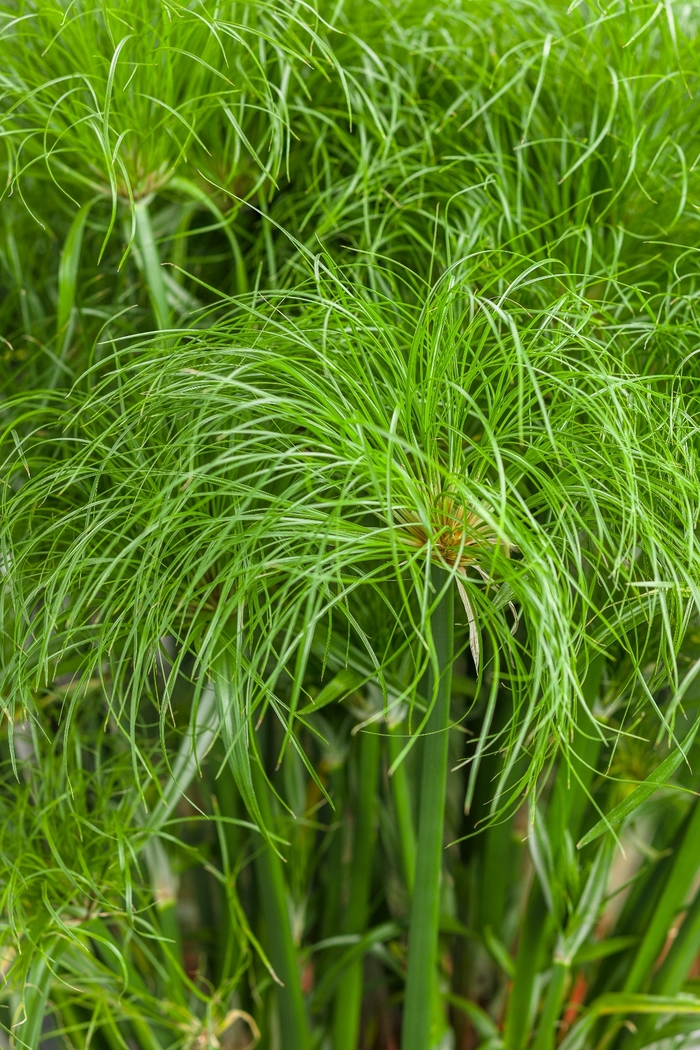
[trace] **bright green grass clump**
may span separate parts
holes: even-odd
[[[682,1044],[699,1029],[700,833],[696,739],[700,693],[697,280],[700,10],[695,3],[547,4],[365,0],[345,4],[15,0],[0,7],[0,121],[5,186],[0,219],[0,569],[3,579],[0,765],[0,1025],[4,1047],[80,1050],[395,1050],[630,1050]]]

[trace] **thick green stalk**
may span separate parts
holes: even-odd
[[[158,250],[153,234],[147,201],[141,200],[134,204],[136,239],[140,252],[144,275],[155,318],[157,329],[166,330],[172,327],[170,311],[168,306],[164,279]]]
[[[231,885],[225,895],[225,905],[223,909],[221,935],[219,939],[216,964],[216,980],[219,985],[232,977],[241,963],[243,938],[238,918],[231,904],[231,894],[235,894],[235,858],[241,854],[242,847],[240,829],[228,821],[240,819],[239,804],[240,797],[237,792],[234,778],[228,765],[220,773],[214,785],[216,805],[223,817],[229,820],[222,822],[219,833],[224,871]]]
[[[690,969],[700,950],[700,892],[698,892],[661,966],[655,976],[650,989],[651,994],[662,996],[675,996],[681,991]],[[653,1034],[656,1018],[652,1017],[638,1017],[637,1022],[637,1030],[635,1034],[626,1038],[624,1046],[630,1050],[637,1050],[654,1042]]]
[[[562,963],[555,963],[552,973],[547,993],[540,1017],[536,1036],[531,1050],[553,1050],[557,1033],[557,1025],[566,989],[567,980],[571,967]]]
[[[416,842],[411,802],[407,764],[404,760],[396,769],[391,778],[391,785],[400,843],[406,888],[410,897],[413,891],[415,872],[416,850]],[[404,728],[404,723],[399,723],[390,729],[388,740],[389,758],[391,765],[399,755],[402,743],[401,733]]]
[[[624,986],[626,992],[638,992],[662,949],[675,914],[684,901],[700,864],[700,803],[696,803],[688,821],[682,842],[679,847],[664,889],[645,932],[644,938],[638,950]]]
[[[272,228],[268,216],[268,210],[267,201],[263,190],[259,190],[258,199],[260,211],[262,218],[262,231],[268,270],[268,286],[274,288],[277,284],[277,262],[274,241],[272,235]]]
[[[356,801],[357,820],[350,883],[350,895],[343,929],[346,934],[363,934],[367,923],[376,830],[376,810],[380,755],[380,738],[375,726],[371,726],[361,734],[359,744],[359,780]],[[350,965],[343,976],[336,996],[334,1018],[334,1050],[356,1050],[358,1043],[363,985],[363,962],[360,957]]]
[[[162,1050],[163,1045],[153,1032],[149,1024],[141,1018],[134,1012],[130,1011],[128,1017],[128,1021],[136,1038],[140,1050]]]
[[[79,1016],[69,997],[69,993],[59,988],[53,991],[52,997],[54,1004],[57,1008],[60,1022],[61,1033],[74,1050],[84,1050],[86,1043],[86,1033],[89,1023]]]
[[[530,1008],[533,987],[547,937],[553,934],[555,927],[554,917],[549,916],[542,889],[537,879],[532,887],[521,927],[514,979],[508,1002],[504,1039],[507,1050],[523,1050],[530,1035]],[[557,865],[566,829],[575,841],[584,818],[591,783],[601,743],[593,728],[585,726],[585,732],[578,730],[571,750],[572,770],[562,760],[560,764],[547,817],[547,826]],[[604,660],[596,657],[591,663],[583,685],[583,694],[588,706],[592,707],[598,694]]]
[[[174,177],[169,182],[169,186],[185,194],[200,204],[212,214],[219,224],[230,245],[234,262],[235,283],[234,294],[245,294],[248,290],[248,283],[245,262],[237,239],[232,228],[231,212],[228,219],[218,208],[208,193],[196,184],[189,180],[181,177]],[[187,239],[183,238],[183,243]]]
[[[177,914],[177,899],[169,899],[159,902],[156,906],[157,914],[162,934],[165,939],[161,946],[166,959],[166,969],[169,977],[168,994],[174,1001],[184,1005],[187,1001],[187,995],[183,979],[183,965],[182,940],[180,926]]]
[[[673,941],[666,957],[654,979],[651,989],[652,994],[667,996],[675,995],[681,991],[690,969],[700,950],[700,890],[696,895],[676,937]]]
[[[324,890],[324,904],[321,929],[321,940],[337,935],[340,924],[340,908],[343,877],[344,821],[346,813],[346,765],[340,765],[333,769],[330,776],[330,793],[335,805],[334,823],[339,823],[330,833],[332,837],[328,853],[328,859]]]
[[[544,931],[549,928],[547,907],[540,883],[536,880],[531,889],[524,917],[521,922],[514,980],[509,997],[504,1039],[505,1046],[510,1050],[522,1050],[526,1043],[529,1032],[530,1012],[533,985],[540,961]]]
[[[47,1002],[57,963],[66,947],[66,942],[53,937],[45,946],[44,952],[36,954],[28,969],[24,988],[23,1009],[18,1022],[12,1028],[15,1045],[31,1050],[38,1050],[42,1034],[42,1028],[47,1009]]]
[[[482,824],[490,819],[494,785],[503,769],[503,755],[486,748],[475,783],[470,809],[465,814],[464,834],[468,835],[462,842],[460,851],[465,875],[468,868],[478,873],[475,887],[470,890],[463,886],[460,896],[463,900],[472,899],[475,905],[473,916],[469,919],[481,933],[488,926],[500,939],[511,883],[517,847],[510,820],[490,823],[481,831]],[[502,695],[497,698],[490,731],[495,735],[500,734],[507,728],[511,714],[511,707],[506,696]],[[482,659],[486,666],[492,658],[490,640],[485,638]],[[491,683],[484,683],[481,688],[487,702]],[[466,951],[466,943],[462,942],[460,951]]]
[[[679,909],[685,900],[700,864],[700,804],[696,803],[673,841],[673,855],[666,859],[666,866],[657,865],[649,880],[649,888],[645,896],[650,900],[654,891],[654,879],[663,879],[663,885],[647,916],[642,915],[641,921],[636,924],[643,935],[641,943],[636,951],[623,988],[625,992],[647,991],[651,972],[668,936],[668,932]],[[626,1037],[623,1044],[626,1049],[641,1046],[640,1040],[649,1029],[644,1023],[637,1035]],[[609,1041],[619,1027],[619,1023],[611,1020],[605,1038]],[[657,993],[664,969],[662,966],[652,986]],[[670,989],[672,982],[668,964],[664,981]],[[636,912],[641,912],[645,903],[641,900]],[[686,936],[693,935],[690,925]],[[681,962],[676,955],[676,967]]]
[[[165,970],[169,977],[168,997],[181,1005],[187,1005],[187,995],[183,978],[181,933],[177,913],[177,886],[167,855],[160,840],[154,836],[147,844],[144,851],[150,874],[156,912],[163,937],[161,948],[165,957]]]
[[[284,1050],[310,1050],[310,1038],[297,961],[297,955],[292,936],[285,882],[280,858],[268,842],[261,846],[256,861],[256,870],[261,900],[267,931],[267,944],[270,961],[278,979],[283,983],[277,989],[277,1000]],[[267,782],[257,764],[252,763],[253,781],[262,820],[268,829],[272,829],[272,816],[269,803]]]
[[[66,357],[70,347],[77,312],[74,307],[83,237],[89,213],[94,203],[94,198],[79,209],[73,220],[60,256],[58,277],[57,328],[56,353],[54,357],[54,363],[47,381],[47,387],[52,389],[58,386],[62,373],[72,382],[73,373],[66,363]]]
[[[402,1039],[402,1050],[429,1050],[433,994],[438,947],[440,888],[447,768],[454,624],[454,588],[450,583],[433,614],[432,630],[437,656],[437,686],[434,704],[425,728],[414,892],[411,900],[408,952],[408,967],[405,994]],[[431,668],[428,678],[428,697],[433,694],[435,668]],[[433,577],[437,587],[444,583],[444,572],[434,570]]]
[[[52,1000],[58,1009],[64,1041],[75,1050],[101,1050],[103,1043],[110,1050],[124,1050],[125,1042],[112,1016],[102,1011],[97,1029],[94,1029],[93,1022],[86,1016],[82,1019],[72,1004],[66,992],[52,990]],[[142,1041],[143,1050],[152,1050],[151,1045]]]

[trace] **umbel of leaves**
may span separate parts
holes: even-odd
[[[9,176],[23,190],[27,175],[49,177],[70,195],[101,194],[130,201],[153,194],[177,174],[195,176],[204,169],[215,184],[233,187],[233,193],[249,192],[257,180],[274,179],[289,147],[288,95],[293,84],[303,91],[299,70],[317,64],[312,52],[328,54],[316,31],[320,19],[303,3],[211,3],[204,0],[185,5],[169,0],[129,0],[125,3],[66,3],[61,0],[21,0],[14,10],[0,14],[0,59],[3,69],[3,136],[9,152]],[[31,185],[27,186],[29,207],[42,209],[42,198],[33,199]]]
[[[87,388],[39,409],[31,400],[6,444],[1,533],[15,644],[3,681],[9,705],[31,705],[31,688],[69,653],[83,675],[108,662],[125,687],[115,691],[115,717],[133,717],[163,636],[175,636],[180,654],[195,654],[201,682],[225,651],[240,725],[271,705],[293,741],[294,719],[314,638],[350,638],[370,655],[378,674],[401,657],[409,666],[404,693],[385,691],[385,704],[414,703],[411,724],[419,729],[426,716],[415,689],[435,649],[429,620],[437,598],[429,567],[440,565],[459,584],[464,638],[491,698],[482,731],[485,742],[496,697],[509,706],[506,729],[490,743],[506,751],[502,784],[523,747],[532,757],[519,788],[532,786],[556,742],[566,745],[575,718],[586,714],[580,687],[591,657],[615,645],[641,681],[656,623],[651,663],[674,679],[674,655],[698,595],[698,554],[694,532],[698,500],[689,381],[653,374],[647,348],[646,375],[633,367],[635,342],[580,300],[561,294],[553,276],[514,264],[509,281],[480,262],[453,268],[428,291],[423,307],[401,306],[351,286],[322,264],[307,289],[265,302],[238,303],[235,313],[165,345],[156,341],[113,354]],[[370,592],[380,597],[389,631],[366,625]]]

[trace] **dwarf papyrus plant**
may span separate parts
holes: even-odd
[[[236,859],[223,852],[223,871],[211,867],[228,903],[216,989],[196,986],[183,963],[183,939],[175,908],[179,876],[166,849],[178,840],[176,810],[218,734],[211,689],[202,698],[188,733],[169,732],[170,771],[166,770],[158,736],[146,701],[139,726],[139,754],[154,776],[145,800],[133,773],[130,747],[116,723],[109,718],[102,677],[87,683],[69,735],[57,731],[61,707],[75,687],[69,671],[40,693],[34,718],[15,727],[13,756],[7,750],[7,733],[3,733],[0,804],[3,991],[0,1009],[0,1031],[11,1033],[13,1045],[36,1049],[49,1024],[60,1019],[61,1036],[79,1050],[124,1032],[149,1050],[166,1046],[190,1047],[209,1038],[214,1047],[219,1034],[258,1030],[253,1018],[229,1002],[250,960],[249,930],[235,892]],[[252,825],[229,815],[218,825],[224,841],[234,828]],[[198,853],[190,847],[188,861]]]
[[[57,328],[64,336],[70,319],[82,239],[89,216],[102,227],[102,255],[116,225],[122,221],[127,250],[136,242],[139,264],[149,292],[156,328],[169,327],[178,297],[171,274],[163,274],[152,218],[154,199],[163,194],[180,205],[168,238],[176,243],[189,235],[193,209],[207,209],[209,222],[225,230],[241,291],[247,278],[238,241],[230,228],[241,202],[271,189],[285,165],[290,141],[289,95],[305,91],[302,70],[331,65],[329,47],[318,31],[323,24],[311,5],[262,3],[189,4],[135,0],[126,4],[40,2],[29,0],[0,13],[0,63],[2,67],[2,137],[7,153],[7,192],[17,192],[41,226],[55,221],[45,197],[47,182],[56,186],[78,209],[64,249]]]
[[[254,730],[266,713],[282,724],[279,760],[292,748],[323,789],[298,740],[305,670],[313,650],[360,648],[383,699],[368,723],[402,719],[406,729],[392,765],[395,770],[426,729],[404,1022],[404,1050],[429,1046],[438,903],[454,622],[462,623],[475,675],[489,693],[476,744],[469,749],[468,807],[483,756],[497,749],[503,757],[488,809],[493,816],[535,788],[556,748],[566,750],[576,723],[596,735],[596,712],[584,687],[591,662],[607,644],[625,651],[630,681],[651,693],[655,677],[676,682],[675,656],[698,597],[697,492],[691,378],[635,368],[636,342],[566,290],[551,272],[516,259],[478,257],[450,269],[415,308],[366,294],[319,260],[315,280],[293,295],[248,303],[166,347],[154,342],[114,354],[66,398],[18,397],[4,441],[2,554],[13,641],[1,680],[8,722],[32,717],[33,691],[70,654],[75,681],[86,683],[106,665],[111,669],[110,714],[132,744],[134,778],[146,786],[150,774],[138,741],[139,708],[164,637],[175,641],[172,669],[160,703],[161,738],[165,743],[170,691],[186,658],[193,658],[200,691],[212,681],[226,754],[251,818],[265,834],[270,806]],[[290,1048],[309,1045],[277,845],[270,837],[258,863],[273,966],[285,985],[279,989],[280,1013]],[[370,595],[383,602],[392,631],[378,634],[362,621]],[[82,699],[79,687],[65,706],[61,723],[66,733]],[[658,729],[674,738],[673,704]]]
[[[584,2],[572,5],[486,2],[425,4],[419,0],[398,5],[359,0],[337,7],[331,23],[343,32],[332,37],[336,59],[346,71],[353,120],[343,113],[334,81],[316,78],[312,106],[298,100],[297,179],[272,204],[272,217],[315,249],[316,237],[351,265],[347,246],[371,252],[423,274],[438,225],[437,253],[443,263],[496,244],[535,258],[556,257],[568,269],[573,286],[592,288],[609,271],[632,274],[622,300],[663,287],[676,259],[676,250],[659,251],[656,238],[691,247],[695,240],[697,181],[694,129],[698,117],[695,9],[678,4],[612,3],[603,11]]]

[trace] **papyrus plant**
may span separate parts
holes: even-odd
[[[299,175],[271,207],[274,218],[315,250],[318,236],[327,248],[351,266],[349,247],[378,254],[390,263],[424,273],[430,248],[447,264],[468,253],[497,246],[536,258],[557,258],[576,287],[591,286],[610,272],[631,274],[623,299],[635,299],[643,287],[646,297],[666,286],[676,250],[658,250],[657,239],[691,247],[695,242],[695,202],[698,191],[694,128],[698,118],[695,9],[676,4],[614,3],[603,11],[583,2],[576,5],[485,2],[424,4],[421,0],[399,4],[358,1],[335,8],[333,44],[336,60],[346,72],[351,113],[343,112],[334,80],[316,79],[312,105],[299,98],[298,143],[293,151]]]
[[[73,307],[82,240],[88,220],[99,224],[102,235],[100,259],[116,228],[124,237],[119,250],[122,260],[135,242],[157,328],[170,327],[179,296],[171,275],[163,273],[153,221],[154,201],[176,203],[176,216],[168,224],[168,241],[178,245],[190,235],[196,210],[208,212],[204,226],[223,229],[232,256],[238,290],[246,290],[247,275],[232,224],[242,201],[270,193],[285,166],[291,136],[289,96],[305,90],[302,70],[332,66],[319,15],[307,3],[184,4],[135,0],[126,4],[39,2],[31,1],[0,11],[0,62],[2,66],[2,137],[7,156],[5,193],[17,193],[41,228],[56,221],[50,188],[56,187],[77,210],[64,248],[57,319],[59,334],[65,336]]]
[[[159,706],[162,740],[169,715],[168,695],[186,658],[193,657],[200,690],[213,682],[226,754],[251,818],[265,834],[270,807],[255,732],[264,716],[283,725],[279,761],[292,748],[318,781],[296,733],[310,702],[303,689],[311,652],[360,648],[382,700],[365,721],[369,736],[388,719],[404,726],[393,769],[426,731],[411,922],[404,1033],[404,1050],[429,1046],[437,922],[451,668],[455,652],[463,650],[488,698],[476,741],[464,756],[471,764],[464,804],[470,806],[481,761],[497,750],[503,757],[488,809],[494,815],[531,793],[556,750],[566,752],[577,723],[588,736],[599,734],[594,697],[584,688],[593,659],[611,650],[625,655],[627,671],[619,690],[635,685],[651,698],[655,679],[677,682],[675,656],[697,599],[694,383],[681,369],[636,368],[640,348],[628,332],[605,323],[604,311],[567,292],[551,272],[516,258],[478,256],[446,271],[416,307],[368,294],[318,259],[314,280],[296,293],[245,302],[167,346],[156,342],[114,353],[65,398],[16,398],[5,439],[2,552],[14,643],[2,675],[9,724],[23,711],[31,719],[33,689],[69,654],[76,680],[86,682],[107,665],[112,670],[111,715],[131,742],[136,780],[148,783],[137,735],[139,707],[165,637],[175,641],[172,669]],[[279,933],[270,960],[284,982],[278,996],[289,1047],[309,1046],[276,843],[270,837],[259,868],[269,925]],[[378,631],[363,614],[371,598],[383,608],[391,630]],[[673,739],[678,703],[660,714],[659,731]],[[81,700],[78,688],[64,711],[66,733]],[[360,997],[355,993],[346,1015],[359,1015]]]

